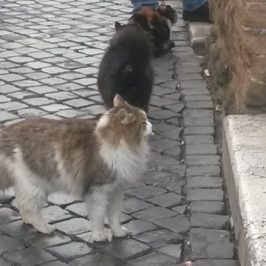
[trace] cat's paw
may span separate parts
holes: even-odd
[[[93,241],[98,242],[107,242],[105,241],[111,242],[112,240],[113,235],[110,229],[105,228],[105,230],[101,231],[96,231],[92,232],[92,237]]]
[[[127,236],[129,233],[129,231],[123,226],[122,226],[119,228],[114,230],[114,228],[112,231],[114,236],[120,238]]]

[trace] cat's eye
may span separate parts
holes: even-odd
[[[145,126],[147,126],[147,121],[143,121],[142,124]]]

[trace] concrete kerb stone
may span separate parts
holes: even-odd
[[[266,186],[266,143],[265,139],[266,129],[266,115],[231,115],[225,118],[224,123],[223,152],[223,161],[225,177],[227,185],[232,214],[237,245],[238,246],[240,263],[244,266],[259,266],[266,264],[266,230],[265,226],[266,200],[265,190]]]

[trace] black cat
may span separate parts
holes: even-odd
[[[137,107],[141,108],[147,112],[150,98],[152,91],[154,76],[153,68],[151,63],[152,59],[152,49],[149,39],[140,26],[133,24],[122,25],[117,22],[115,24],[116,32],[111,40],[111,42],[104,55],[99,68],[97,84],[104,103],[107,108],[111,108],[113,105],[113,99],[116,94],[120,94],[127,102]]]

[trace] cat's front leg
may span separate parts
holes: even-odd
[[[107,193],[108,195],[107,188],[103,187],[95,188],[90,196],[87,197],[88,204],[89,216],[91,221],[92,229],[92,240],[96,242],[100,242],[109,241],[109,243],[112,239],[112,233],[110,229],[105,228],[104,223],[104,221],[106,216],[107,204]]]
[[[110,227],[114,236],[117,237],[125,237],[128,233],[127,229],[125,227],[121,226],[121,219],[122,203],[123,187],[117,187],[111,192],[108,205],[107,208],[107,214]]]

